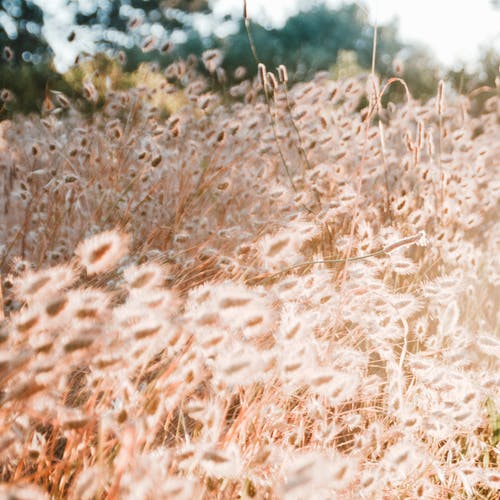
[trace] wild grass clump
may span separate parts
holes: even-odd
[[[499,295],[500,96],[490,97],[481,116],[471,117],[468,98],[447,92],[443,84],[435,101],[380,105],[380,84],[368,76],[333,82],[326,73],[286,90],[285,68],[273,79],[263,70],[261,79],[244,80],[220,94],[210,91],[210,81],[196,73],[193,65],[177,62],[157,87],[108,92],[103,110],[85,118],[69,103],[40,117],[22,117],[0,124],[3,138],[0,147],[0,268],[3,296],[0,338],[0,474],[3,494],[42,498],[448,498],[495,498],[499,489],[500,364]],[[163,95],[182,92],[184,105],[165,120],[153,104]],[[213,78],[217,77],[218,54],[205,55]],[[87,82],[89,100],[93,94],[92,81]]]

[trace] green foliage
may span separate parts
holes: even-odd
[[[167,9],[175,9],[180,12],[190,13],[199,12],[209,12],[208,0],[109,0],[106,2],[98,2],[94,0],[86,3],[85,8],[79,6],[76,16],[76,23],[80,25],[98,25],[105,29],[110,28],[124,32],[128,32],[128,22],[132,19],[136,18],[147,23],[159,23],[165,27],[176,24],[176,27],[182,26],[182,17],[175,18],[168,15]]]
[[[51,65],[47,63],[43,63],[35,65],[28,63],[21,63],[14,65],[5,65],[0,72],[0,89],[9,89],[13,95],[13,99],[0,104],[0,120],[9,117],[16,112],[28,113],[33,112],[40,112],[47,89],[60,91],[70,96],[73,95],[71,88],[64,80],[60,74],[56,72]]]
[[[448,79],[452,82],[454,87],[460,92],[469,92],[476,88],[484,86],[495,87],[495,82],[499,75],[500,55],[493,47],[483,49],[481,58],[478,62],[476,70],[472,71],[465,68],[453,69],[448,72]]]
[[[146,25],[146,31],[154,25],[157,33],[163,31],[159,38],[166,38],[175,28],[188,32],[192,31],[191,19],[188,14],[196,12],[210,12],[207,0],[107,0],[107,2],[99,2],[95,1],[88,3],[86,8],[79,7],[75,16],[76,25],[91,26],[99,29],[97,44],[99,49],[106,47],[114,47],[116,43],[109,40],[116,40],[116,32],[123,34],[137,45],[141,44],[141,36],[137,31],[138,26]]]
[[[163,69],[176,60],[186,59],[191,53],[199,57],[208,48],[220,48],[224,53],[223,66],[230,80],[236,68],[243,65],[251,76],[256,74],[256,67],[243,20],[239,22],[237,32],[224,38],[210,37],[205,39],[194,29],[190,12],[211,12],[207,0],[91,0],[77,5],[75,13],[75,25],[91,26],[97,35],[97,48],[109,54],[122,50],[126,54],[125,62],[119,65],[110,58],[99,55],[76,66],[62,77],[56,73],[50,62],[52,53],[41,33],[44,13],[30,0],[0,0],[0,48],[9,47],[14,51],[10,61],[4,61],[0,77],[0,89],[7,88],[17,96],[16,100],[4,103],[2,117],[15,111],[29,112],[40,109],[46,90],[65,90],[70,95],[81,95],[84,80],[92,74],[105,75],[115,89],[127,88],[133,84],[135,77],[131,75],[145,63],[151,62]],[[271,71],[282,63],[287,67],[291,84],[312,78],[317,71],[329,70],[334,78],[340,78],[371,70],[374,32],[365,11],[355,4],[345,4],[335,10],[319,5],[291,17],[281,29],[269,29],[251,20],[251,30],[259,58]],[[378,26],[375,67],[382,80],[398,75],[405,80],[413,97],[424,100],[434,95],[438,79],[444,76],[428,48],[418,45],[404,45],[400,40],[396,23]],[[485,49],[479,71],[471,72],[463,68],[449,71],[447,77],[458,91],[466,93],[479,86],[495,87],[500,56],[494,49]],[[164,51],[158,50],[174,29],[184,30],[186,41]],[[142,50],[143,34],[149,32],[154,25],[158,39],[151,50]],[[399,100],[405,98],[401,86],[393,85],[383,99]],[[105,80],[99,76],[94,81],[102,97]],[[123,48],[117,40],[134,42]],[[39,62],[35,66],[27,64],[22,58]],[[395,59],[400,59],[402,63],[399,69],[394,68]],[[485,94],[475,101],[485,101],[489,95]],[[139,30],[135,21],[143,25]]]
[[[406,48],[402,55],[402,67],[401,76],[407,84],[412,95],[425,100],[435,95],[439,77],[439,65],[427,48],[421,45],[414,45]]]
[[[4,0],[0,2],[0,50],[3,56],[4,60],[12,64],[21,64],[24,62],[43,62],[47,60],[50,55],[50,49],[42,35],[41,31],[43,24],[43,13],[41,9],[30,0]]]
[[[70,89],[70,94],[79,97],[83,96],[85,83],[90,81],[97,91],[98,97],[95,104],[82,99],[79,108],[84,111],[91,112],[105,103],[106,93],[110,91],[124,91],[131,88],[141,87],[147,89],[157,89],[167,80],[161,72],[152,72],[149,63],[140,63],[137,68],[132,71],[125,71],[117,61],[104,53],[98,53],[91,59],[85,61],[72,68],[63,75],[64,81]],[[150,100],[167,117],[182,105],[186,103],[186,98],[183,92],[179,91],[171,94],[155,92],[155,96]]]
[[[103,53],[98,53],[91,59],[82,62],[72,68],[63,75],[64,79],[68,84],[76,93],[81,94],[83,90],[84,82],[91,79],[93,84],[96,88],[101,96],[104,94],[107,86],[118,90],[130,88],[130,78],[127,74],[123,72],[121,67],[116,60]]]
[[[481,113],[484,109],[484,105],[488,99],[494,95],[498,95],[500,83],[500,75],[499,71],[500,65],[500,53],[493,48],[489,47],[483,49],[482,55],[475,69],[471,70],[464,67],[448,71],[447,78],[458,92],[462,94],[470,94],[472,91],[471,100],[471,112],[476,115]]]
[[[360,74],[363,70],[358,62],[358,57],[355,51],[340,50],[338,54],[336,63],[331,67],[330,72],[333,78],[337,80],[346,79]]]
[[[269,69],[283,64],[287,67],[292,80],[302,80],[311,78],[317,71],[326,70],[336,63],[339,51],[350,51],[356,53],[360,67],[367,69],[371,66],[373,39],[373,29],[369,25],[366,13],[355,4],[341,6],[337,11],[322,5],[290,17],[282,29],[267,30],[257,23],[252,23],[251,28],[259,58]],[[248,40],[243,20],[236,34],[218,42],[219,47],[223,48],[225,55],[224,65],[229,73],[241,65],[256,71],[255,63],[248,45]],[[397,28],[394,24],[379,28],[379,47],[376,64],[377,70],[386,71],[395,55],[402,47],[397,36]]]

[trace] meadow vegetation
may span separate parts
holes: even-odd
[[[42,116],[18,116],[0,123],[0,269],[3,294],[0,327],[0,491],[24,498],[124,499],[175,498],[499,498],[500,360],[499,297],[500,87],[483,89],[482,114],[470,114],[471,99],[440,84],[433,99],[420,103],[407,92],[403,103],[382,102],[384,86],[372,73],[335,80],[326,72],[287,88],[286,67],[247,80],[241,67],[234,76],[239,82],[221,92],[212,91],[221,59],[217,50],[204,54],[205,76],[196,70],[196,61],[177,61],[143,85],[123,90],[82,79],[82,92],[91,106],[102,99],[100,110],[84,115],[61,93],[50,93]],[[395,79],[388,85],[405,87]]]

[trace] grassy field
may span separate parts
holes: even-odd
[[[181,61],[168,69],[171,83],[156,74],[154,84],[124,92],[107,91],[103,109],[82,116],[63,96],[54,95],[43,117],[20,117],[0,124],[0,268],[3,294],[0,323],[0,490],[2,498],[71,498],[78,499],[231,498],[285,499],[500,498],[500,332],[499,328],[500,244],[500,100],[498,89],[482,89],[489,96],[480,115],[470,114],[470,98],[452,93],[442,83],[431,101],[380,104],[381,84],[369,75],[335,82],[325,74],[287,90],[285,68],[271,77],[262,66],[260,76],[217,93],[210,90],[212,82]],[[90,80],[84,90],[90,102],[99,98]],[[175,102],[175,112],[164,119],[164,102]]]

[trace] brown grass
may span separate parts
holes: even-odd
[[[86,118],[67,106],[44,117],[22,117],[1,124],[0,169],[0,271],[4,296],[0,320],[0,475],[3,494],[58,498],[497,498],[500,390],[499,291],[500,96],[490,97],[480,118],[468,115],[469,100],[440,87],[437,101],[381,105],[372,76],[333,82],[324,74],[286,90],[283,74],[270,89],[248,79],[229,89],[230,98],[208,91],[208,82],[189,65],[178,63],[166,73],[178,76],[156,88],[108,93],[104,110]],[[185,104],[165,121],[153,103],[159,94],[184,88]],[[204,55],[207,68],[217,76],[218,53]],[[86,85],[90,101],[95,97],[91,80]]]

